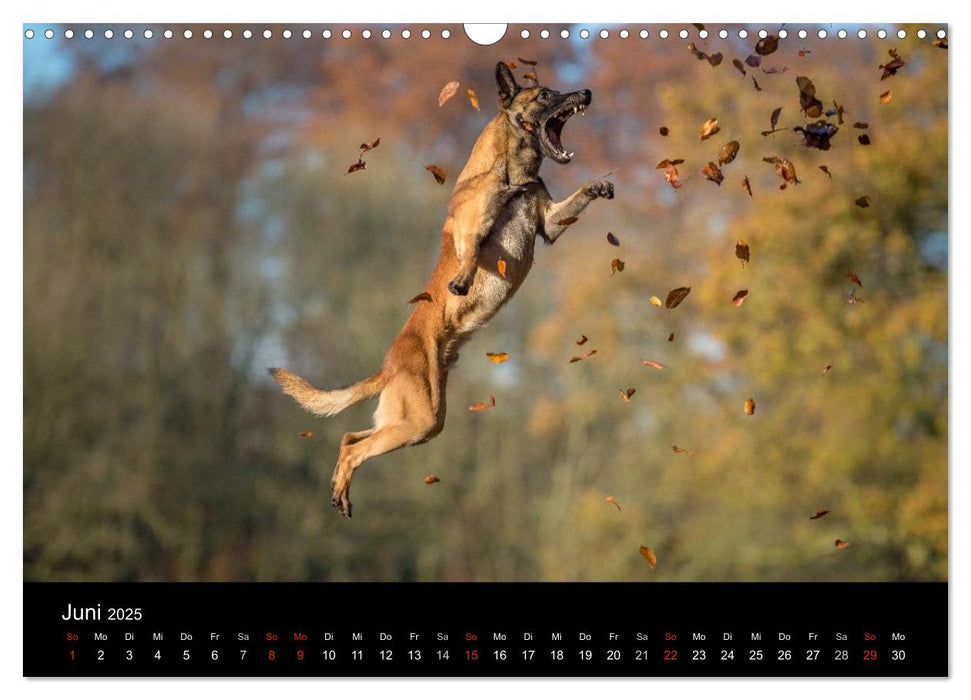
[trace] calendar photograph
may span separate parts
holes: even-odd
[[[25,583],[745,583],[947,582],[948,578],[948,35],[946,24],[699,24],[507,25],[500,40],[478,43],[462,25],[24,24],[23,53],[23,562]]]

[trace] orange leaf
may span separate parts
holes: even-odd
[[[756,404],[753,398],[748,398],[744,403],[744,411],[746,415],[753,415],[755,411]]]
[[[618,272],[623,272],[625,268],[625,262],[619,259],[620,258],[616,258],[611,261],[611,276]]]
[[[657,296],[651,296],[649,300],[652,305],[656,307],[660,307],[664,304],[663,303]]]
[[[625,390],[619,390],[619,392],[623,401],[628,402],[637,390],[633,388],[628,388]]]
[[[675,335],[672,331],[668,337],[668,342],[673,342],[675,338]]]
[[[313,435],[313,431],[309,430],[304,432],[300,433],[300,437],[303,438],[308,439],[312,437]]]
[[[606,502],[611,504],[613,505],[620,511],[622,510],[615,497],[613,496],[607,496],[605,499]]]
[[[477,402],[473,403],[469,408],[470,411],[476,412],[485,410],[491,408],[495,407],[495,401],[494,396],[490,395],[490,399],[489,403]]]
[[[879,97],[879,101],[882,103],[888,103],[892,98],[892,89],[888,89],[886,92],[882,93]]]
[[[497,269],[500,275],[505,279],[507,266],[505,261],[500,258],[497,262]]]
[[[430,485],[431,484],[437,483],[441,480],[435,475],[430,475],[425,478],[425,483]]]
[[[849,547],[850,543],[842,540],[838,538],[835,542],[835,547],[839,549],[845,549]]]
[[[588,341],[588,337],[585,335],[581,335],[576,341],[577,346],[578,345],[582,345],[584,344]]]
[[[685,454],[689,455],[693,454],[693,451],[681,448],[673,444],[671,448],[675,454]]]
[[[665,307],[668,309],[675,309],[686,297],[690,293],[691,289],[690,287],[680,287],[670,291],[667,296],[665,302]]]
[[[444,170],[437,165],[433,164],[429,164],[424,167],[428,171],[433,175],[437,183],[441,185],[446,181],[446,174]]]
[[[362,155],[368,151],[378,147],[380,145],[381,139],[380,137],[369,143],[365,143],[360,145],[360,150]]]
[[[575,356],[570,359],[568,363],[573,363],[581,361],[587,359],[598,352],[594,349],[580,356]]]
[[[446,102],[453,97],[460,85],[459,81],[451,81],[444,86],[441,90],[438,99],[438,103],[439,107],[443,106],[445,102]]]
[[[732,299],[733,306],[739,307],[743,304],[746,299],[748,295],[748,290],[739,290]]]
[[[348,169],[347,174],[352,173],[361,170],[366,169],[366,163],[362,160],[359,159],[356,163],[352,164]]]
[[[862,282],[859,276],[852,272],[847,272],[845,278],[861,287],[862,287]]]
[[[534,60],[525,59],[521,57],[518,57],[518,60],[525,65],[536,66],[538,62]]]
[[[656,569],[657,560],[656,555],[650,547],[640,546],[639,550],[641,555],[649,565],[652,571]]]
[[[471,106],[478,111],[481,111],[479,101],[476,93],[474,89],[470,88],[466,90]]]
[[[410,299],[408,303],[412,304],[416,303],[420,301],[432,301],[431,295],[427,292],[423,292]]]
[[[731,163],[736,158],[740,145],[738,141],[730,141],[722,147],[719,153],[718,160],[719,165],[726,165]]]
[[[825,509],[821,509],[816,511],[817,512],[808,519],[814,520],[821,518],[828,514],[830,511]]]
[[[645,366],[650,367],[657,370],[661,370],[666,368],[666,366],[659,362],[651,360],[642,360],[642,364]]]
[[[704,141],[720,131],[720,127],[718,125],[718,120],[715,118],[708,118],[702,126],[700,132],[700,140]]]
[[[506,362],[510,357],[509,353],[503,352],[494,353],[492,352],[487,352],[486,354],[490,361],[497,364]]]
[[[829,364],[823,369],[822,374],[826,374],[831,370],[833,366],[832,364]]]
[[[724,177],[719,167],[713,162],[709,161],[703,170],[706,179],[715,183],[720,186],[724,179]]]

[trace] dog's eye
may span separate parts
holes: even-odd
[[[545,90],[543,90],[540,94],[539,98],[543,101],[547,101],[550,99],[551,95],[549,91]]]

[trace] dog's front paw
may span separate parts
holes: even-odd
[[[586,191],[592,198],[599,198],[613,199],[614,195],[614,186],[611,182],[604,180],[589,182],[585,186]]]

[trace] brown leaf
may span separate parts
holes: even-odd
[[[676,454],[685,454],[689,455],[693,454],[693,451],[681,448],[676,445],[672,445],[671,450]]]
[[[937,38],[932,43],[933,46],[943,49],[948,49],[948,42],[946,38]]]
[[[859,143],[864,146],[870,145],[871,141],[867,134],[860,134],[858,138]]]
[[[761,68],[761,71],[766,74],[778,74],[787,72],[788,68],[784,66],[780,68],[774,66],[766,68],[765,67]]]
[[[679,178],[679,173],[676,167],[672,165],[665,169],[665,178],[672,188],[676,190],[684,186]]]
[[[702,141],[709,138],[720,131],[717,118],[708,118],[702,126],[700,132],[700,138]]]
[[[619,390],[621,397],[624,402],[629,402],[632,397],[637,390],[633,388],[628,388],[625,390]]]
[[[736,158],[740,145],[738,141],[730,141],[723,146],[719,153],[718,160],[719,165],[726,165],[732,162]]]
[[[500,257],[497,261],[497,269],[501,277],[505,278],[506,274],[507,265],[505,261]]]
[[[610,265],[611,269],[611,276],[619,272],[623,272],[625,268],[625,262],[618,258],[612,260]]]
[[[651,548],[646,546],[640,546],[639,550],[641,555],[649,565],[652,571],[656,569],[657,559],[655,554]]]
[[[703,171],[706,179],[715,183],[720,186],[724,178],[719,166],[712,162],[708,162]]]
[[[692,23],[692,27],[693,25],[699,32],[704,31],[705,31],[705,25],[700,23]]]
[[[831,512],[825,509],[821,509],[816,511],[816,513],[808,518],[812,520],[819,519]]]
[[[651,296],[649,300],[652,305],[657,307],[661,307],[664,303],[656,296]]]
[[[471,106],[478,111],[481,111],[478,97],[474,89],[470,88],[466,90]]]
[[[570,359],[568,363],[573,363],[585,360],[597,353],[597,349],[593,349],[584,354],[580,356],[575,356]]]
[[[616,246],[620,246],[620,243],[616,236],[610,232],[608,232],[606,237],[609,244]]]
[[[737,307],[741,306],[747,298],[748,294],[748,290],[744,289],[738,291],[731,300],[733,305]]]
[[[439,107],[443,106],[445,102],[446,102],[453,97],[460,85],[459,81],[451,81],[444,86],[441,90],[438,99],[438,103]]]
[[[414,297],[408,301],[409,304],[413,304],[422,301],[432,301],[432,296],[427,292],[422,292]]]
[[[605,499],[606,502],[615,506],[620,512],[622,509],[614,496],[607,496]]]
[[[498,364],[506,362],[510,358],[510,354],[505,352],[499,352],[495,353],[491,352],[487,352],[486,354],[489,360],[493,363]]]
[[[850,543],[847,542],[839,539],[838,538],[835,542],[835,547],[839,549],[845,549],[849,547]]]
[[[665,307],[668,309],[674,309],[680,304],[691,291],[691,287],[679,287],[670,291],[667,296],[665,302]]]
[[[886,92],[882,93],[879,97],[879,101],[882,103],[888,103],[892,98],[892,89],[888,89]]]
[[[845,274],[845,278],[861,287],[862,287],[862,282],[859,276],[853,272],[849,272]]]
[[[707,57],[707,60],[711,66],[716,67],[722,63],[723,57],[722,53],[718,52]]]
[[[829,364],[823,369],[822,374],[826,374],[831,370],[833,366],[832,364]]]
[[[347,173],[349,174],[366,168],[366,163],[362,160],[359,159],[356,163],[352,164],[348,169]]]
[[[753,415],[755,411],[756,404],[753,398],[748,398],[744,403],[744,413],[747,415]]]
[[[745,190],[746,190],[750,197],[752,197],[752,190],[751,186],[750,181],[747,175],[743,178],[742,185]]]
[[[868,123],[866,122],[856,122],[853,124],[853,128],[862,129],[868,129],[869,127]]]
[[[667,340],[669,341],[667,342],[673,342],[675,338],[675,333],[671,332],[673,333],[670,333]]]
[[[380,137],[369,143],[365,143],[360,145],[360,150],[362,155],[368,151],[378,147],[380,145],[381,139]]]
[[[309,430],[304,432],[300,433],[300,437],[306,439],[312,438],[313,436],[313,431]]]
[[[645,366],[650,367],[656,370],[662,370],[666,368],[665,364],[652,360],[642,360],[642,364]]]
[[[688,51],[694,55],[698,60],[704,60],[708,58],[707,54],[697,49],[695,43],[688,43],[687,46]]]
[[[808,54],[812,53],[812,51],[807,49],[803,49],[798,51],[798,57],[803,58],[807,56]]]
[[[665,169],[682,164],[684,163],[684,159],[664,159],[658,163],[655,167],[655,169]]]
[[[737,58],[732,61],[733,66],[739,71],[740,71],[743,77],[744,78],[747,73],[742,62]]]
[[[779,107],[772,111],[770,118],[770,128],[774,131],[776,127],[783,108]]]
[[[561,226],[568,226],[574,223],[578,220],[578,216],[570,216],[556,222],[555,221],[556,225]]]
[[[576,345],[581,346],[588,342],[588,338],[586,335],[582,335],[575,341]]]
[[[735,246],[735,257],[742,261],[743,268],[750,260],[750,248],[748,243],[743,239],[738,239]]]
[[[816,98],[816,89],[812,81],[807,77],[803,76],[799,76],[796,80],[799,91],[800,107],[807,117],[813,118],[817,118],[821,116],[823,106],[820,100]]]
[[[821,165],[819,166],[818,166],[820,170],[826,174],[832,179],[832,175],[827,165]]]
[[[424,167],[428,171],[433,175],[437,183],[441,185],[446,181],[446,174],[444,170],[437,165],[433,164],[429,164]]]
[[[659,130],[660,136],[664,137],[668,136],[669,132],[669,128],[665,126],[661,126]]]
[[[773,164],[775,168],[776,174],[780,176],[783,180],[783,185],[779,188],[784,190],[788,183],[799,184],[800,182],[797,177],[794,164],[786,158],[782,158],[775,156],[770,157],[763,157],[763,161]]]
[[[762,89],[757,81],[754,76],[752,77],[754,88],[758,91],[762,91]]]
[[[779,37],[772,35],[767,35],[766,37],[761,39],[756,43],[755,48],[756,53],[761,56],[769,55],[773,53],[778,49]]]
[[[535,66],[539,63],[538,62],[534,60],[525,59],[521,57],[517,57],[521,64],[522,63],[526,65]]]
[[[762,57],[757,55],[748,55],[745,61],[745,64],[751,67],[756,68],[760,66],[762,61]]]
[[[426,484],[430,485],[436,483],[437,483],[441,480],[435,475],[429,475],[424,480]]]
[[[856,199],[855,202],[856,205],[862,208],[867,208],[871,206],[872,201],[869,196],[864,195]]]
[[[888,53],[892,60],[885,64],[879,66],[883,71],[881,77],[881,81],[889,77],[896,75],[897,71],[905,65],[905,63],[900,57],[895,47],[888,50]]]

